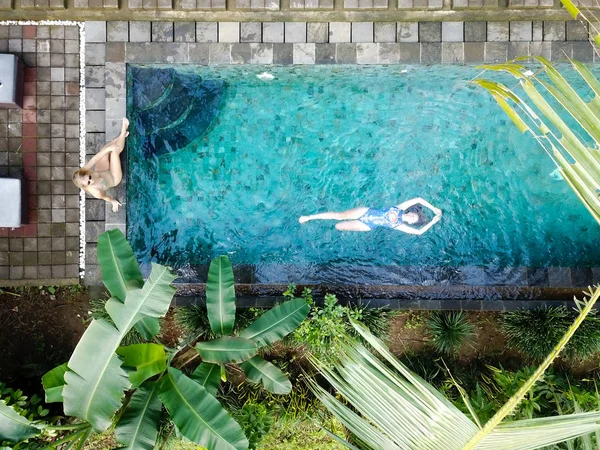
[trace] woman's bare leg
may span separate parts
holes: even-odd
[[[300,223],[304,223],[311,220],[347,220],[358,219],[364,215],[368,210],[369,208],[365,207],[361,207],[341,212],[330,212],[322,213],[306,216],[302,216],[298,219]]]
[[[357,220],[352,220],[350,221],[344,221],[336,223],[335,228],[341,231],[357,231],[364,232],[371,231],[371,228],[365,224]]]
[[[115,151],[117,155],[123,151],[125,143],[125,139],[129,134],[127,130],[129,123],[128,119],[124,118],[121,133],[117,138],[111,141],[101,148],[98,153],[99,159],[93,164],[93,170],[96,172],[103,172],[109,169],[114,179],[115,175],[112,168],[111,159],[113,160],[116,158],[110,158],[110,155]],[[120,161],[118,170],[120,171]]]
[[[129,123],[128,119],[124,118],[122,128],[121,134],[115,140],[111,141],[108,145],[113,146],[113,150],[109,154],[109,169],[113,178],[114,186],[118,185],[122,179],[122,169],[120,159],[120,154],[124,149],[125,144],[125,140],[129,133],[127,130]]]

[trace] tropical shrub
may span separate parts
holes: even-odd
[[[519,351],[523,356],[531,361],[540,361],[550,352],[564,334],[577,315],[577,310],[570,310],[563,306],[556,307],[552,306],[541,306],[531,310],[520,310],[502,313],[501,324],[502,331],[506,334],[508,347]],[[600,318],[596,311],[591,311],[569,342],[563,352],[564,357],[574,360],[584,360],[589,358],[600,351]]]
[[[190,334],[194,336],[198,339],[205,340],[213,339],[217,337],[212,330],[208,318],[206,307],[195,305],[187,305],[176,308],[173,315],[176,324]],[[265,309],[255,308],[241,308],[236,310],[236,319],[234,327],[234,333],[240,331],[248,326],[265,312]]]
[[[246,403],[243,407],[234,411],[233,416],[243,429],[246,436],[249,442],[249,449],[258,449],[260,443],[264,436],[268,434],[275,420],[273,411],[261,403]]]
[[[544,361],[499,410],[484,425],[474,412],[463,389],[460,393],[471,413],[467,416],[434,388],[412,372],[393,355],[381,341],[372,335],[364,325],[353,321],[354,328],[377,354],[375,355],[357,340],[350,338],[344,343],[338,344],[337,353],[326,362],[313,358],[313,362],[336,392],[332,393],[315,382],[312,386],[319,398],[359,442],[355,447],[379,449],[407,449],[442,448],[450,450],[491,449],[517,450],[547,447],[600,431],[600,411],[587,412],[532,419],[504,421],[523,400],[562,350],[589,313],[600,296],[600,287],[585,301],[577,303],[581,313]]]
[[[426,334],[430,341],[430,344],[437,353],[448,355],[452,355],[457,353],[462,345],[475,335],[474,330],[474,326],[469,321],[465,313],[461,311],[437,311],[431,314],[426,323],[427,329]]]
[[[356,335],[349,319],[360,320],[378,337],[383,338],[387,337],[392,318],[398,313],[387,308],[370,308],[366,306],[346,306],[340,305],[335,295],[326,293],[323,300],[323,307],[320,307],[314,302],[311,289],[305,288],[301,295],[311,307],[308,319],[299,326],[293,334],[295,343],[305,347],[314,355],[318,357],[325,356],[329,353],[334,351],[338,341],[343,340],[349,335]],[[293,298],[296,288],[295,284],[290,284],[284,293],[284,297]]]
[[[216,339],[202,342],[191,341],[174,350],[154,342],[122,346],[121,341],[133,327],[149,342],[160,332],[159,319],[166,314],[175,291],[171,284],[176,278],[167,267],[153,263],[149,278],[144,282],[132,250],[120,231],[112,230],[101,235],[98,244],[98,258],[104,283],[112,296],[105,305],[112,323],[102,318],[92,320],[68,362],[48,372],[42,379],[47,402],[62,402],[65,413],[79,421],[72,425],[74,432],[67,438],[80,449],[93,431],[104,431],[115,422],[116,440],[129,448],[142,450],[155,448],[163,404],[181,436],[210,449],[248,449],[249,443],[242,429],[215,397],[226,366],[237,363],[249,381],[262,384],[264,388],[278,394],[288,393],[291,388],[290,382],[280,369],[257,355],[259,349],[289,334],[303,321],[310,308],[303,299],[293,299],[271,309],[236,336],[232,336],[236,310],[233,272],[228,257],[222,256],[212,261],[209,271],[206,296],[208,320]],[[14,409],[0,401],[0,439],[15,443],[39,434],[39,426],[18,414]],[[181,370],[192,361],[201,359],[200,365],[188,376]]]

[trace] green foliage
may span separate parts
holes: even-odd
[[[264,450],[344,450],[346,447],[336,441],[325,433],[321,427],[315,422],[310,420],[292,419],[287,420],[279,420],[275,422],[270,431],[262,440],[260,448]],[[344,434],[343,426],[334,418],[327,418],[323,421],[323,425],[337,434]]]
[[[273,411],[261,403],[246,403],[243,407],[233,412],[233,416],[243,429],[246,436],[249,442],[249,449],[258,449],[260,443],[263,438],[269,431],[275,421]]]
[[[453,311],[447,312],[436,312],[430,316],[427,322],[427,335],[433,348],[440,354],[451,355],[457,353],[461,346],[467,341],[474,336],[474,327],[468,320],[467,316],[461,311]]]
[[[41,398],[35,394],[30,398],[23,394],[22,390],[15,390],[9,387],[4,383],[0,382],[0,400],[3,400],[7,406],[11,406],[17,413],[32,422],[46,418],[49,414],[49,410],[43,406]]]
[[[544,358],[553,348],[564,334],[577,315],[577,311],[569,310],[565,307],[542,306],[531,310],[522,310],[507,312],[502,314],[501,324],[502,330],[507,336],[507,343],[508,347],[519,351],[525,358],[535,362]],[[600,352],[600,317],[595,310],[588,315],[567,345],[563,352],[563,356],[572,360],[585,360]]]
[[[173,316],[176,324],[185,330],[187,334],[192,335],[198,339],[203,340],[211,340],[217,337],[211,330],[206,307],[195,305],[188,305],[175,308]],[[241,330],[247,327],[266,311],[260,308],[238,308],[236,312],[236,319],[233,333],[236,334]]]
[[[105,306],[108,299],[91,299],[89,300],[91,314],[89,320],[103,320],[112,323],[110,316],[106,310]],[[135,327],[127,333],[121,342],[121,345],[125,346],[129,345],[138,344],[146,342],[146,341]]]
[[[427,317],[428,317],[428,313],[424,312],[416,312],[411,311],[408,314],[406,319],[404,323],[404,328],[410,330],[414,330],[418,329],[424,325],[425,325]]]
[[[323,307],[319,307],[314,303],[311,289],[305,288],[301,295],[311,307],[311,311],[308,320],[304,321],[301,326],[297,328],[293,335],[296,345],[304,346],[315,356],[323,358],[332,353],[340,340],[344,340],[348,335],[355,336],[355,332],[349,321],[351,319],[358,320],[365,324],[376,337],[387,338],[391,321],[398,313],[387,308],[371,308],[367,306],[344,306],[339,304],[335,295],[329,293],[324,296]],[[296,288],[295,284],[290,284],[284,293],[285,297],[293,298]]]

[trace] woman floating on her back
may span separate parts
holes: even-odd
[[[125,144],[125,138],[130,134],[127,130],[129,125],[128,119],[124,118],[121,133],[117,138],[107,144],[94,156],[90,160],[87,164],[73,174],[73,181],[75,185],[97,198],[112,204],[112,209],[115,213],[121,205],[117,200],[112,198],[105,193],[107,189],[118,185],[122,179],[122,170],[119,155],[123,151]]]
[[[424,233],[428,230],[441,219],[442,211],[421,198],[416,198],[406,201],[396,206],[381,210],[364,207],[357,208],[342,212],[328,212],[306,216],[301,216],[298,222],[303,223],[312,220],[338,220],[342,222],[336,224],[336,229],[344,231],[370,231],[377,227],[383,227],[390,228],[411,234],[420,235]],[[416,228],[409,225],[416,224],[419,220],[419,214],[412,212],[405,212],[407,209],[417,204],[420,204],[430,209],[435,215],[431,221],[421,228]]]

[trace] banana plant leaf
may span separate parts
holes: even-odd
[[[46,403],[59,402],[63,402],[63,398],[62,393],[65,382],[64,375],[68,370],[67,362],[61,365],[56,367],[45,374],[42,378],[42,384],[45,391],[45,399]]]
[[[274,307],[265,313],[248,327],[239,333],[239,337],[255,341],[259,347],[263,347],[283,338],[301,324],[308,314],[310,308],[304,299],[294,299]]]
[[[221,366],[205,362],[202,362],[189,377],[207,390],[211,395],[216,396],[221,380]]]
[[[152,272],[142,289],[128,289],[124,303],[112,297],[106,304],[106,308],[117,328],[103,320],[94,320],[83,335],[68,363],[70,371],[65,374],[66,383],[63,392],[65,414],[78,417],[82,420],[90,422],[97,431],[103,431],[111,425],[113,415],[120,406],[124,391],[129,388],[130,384],[127,374],[121,366],[121,361],[115,353],[125,335],[137,321],[145,317],[160,317],[166,314],[175,291],[171,284],[175,277],[167,267],[153,264]]]
[[[6,441],[14,443],[17,443],[40,434],[40,429],[34,426],[33,423],[26,418],[20,415],[11,407],[6,405],[4,401],[0,399],[0,441]]]
[[[166,361],[167,357],[163,345],[148,343],[143,344],[135,344],[117,348],[117,354],[124,358],[122,366],[134,369],[129,373],[129,377],[132,387],[136,388],[149,378],[163,372],[166,368]]]
[[[159,426],[162,404],[158,396],[161,382],[149,381],[141,385],[133,395],[131,400],[125,412],[119,421],[115,429],[115,435],[118,443],[126,445],[125,449],[130,450],[154,450]]]
[[[247,339],[236,337],[225,336],[220,338],[209,341],[198,343],[196,347],[203,361],[215,364],[239,363],[247,360],[253,357],[258,351],[258,347],[256,343]]]
[[[258,384],[262,383],[265,389],[276,394],[286,394],[290,393],[292,386],[289,380],[283,372],[277,367],[259,356],[254,356],[253,358],[240,364],[241,367],[249,380]]]
[[[232,267],[228,257],[226,256],[221,256],[212,260],[210,265],[209,270],[206,288],[206,302],[208,318],[212,331],[218,336],[226,336],[232,333],[234,325],[236,308],[235,301],[234,278]]]
[[[113,297],[118,299],[124,301],[126,297],[128,289],[139,288],[143,287],[143,279],[142,274],[131,247],[120,230],[114,229],[101,234],[98,240],[98,260],[102,275],[103,282]],[[158,319],[151,317],[146,317],[134,324],[136,329],[144,339],[151,340],[160,330]]]
[[[214,397],[204,388],[177,369],[169,367],[167,374],[163,377],[159,397],[169,412],[174,423],[182,434],[188,439],[211,450],[244,450],[248,448],[249,444],[247,439],[238,423],[234,420]]]

